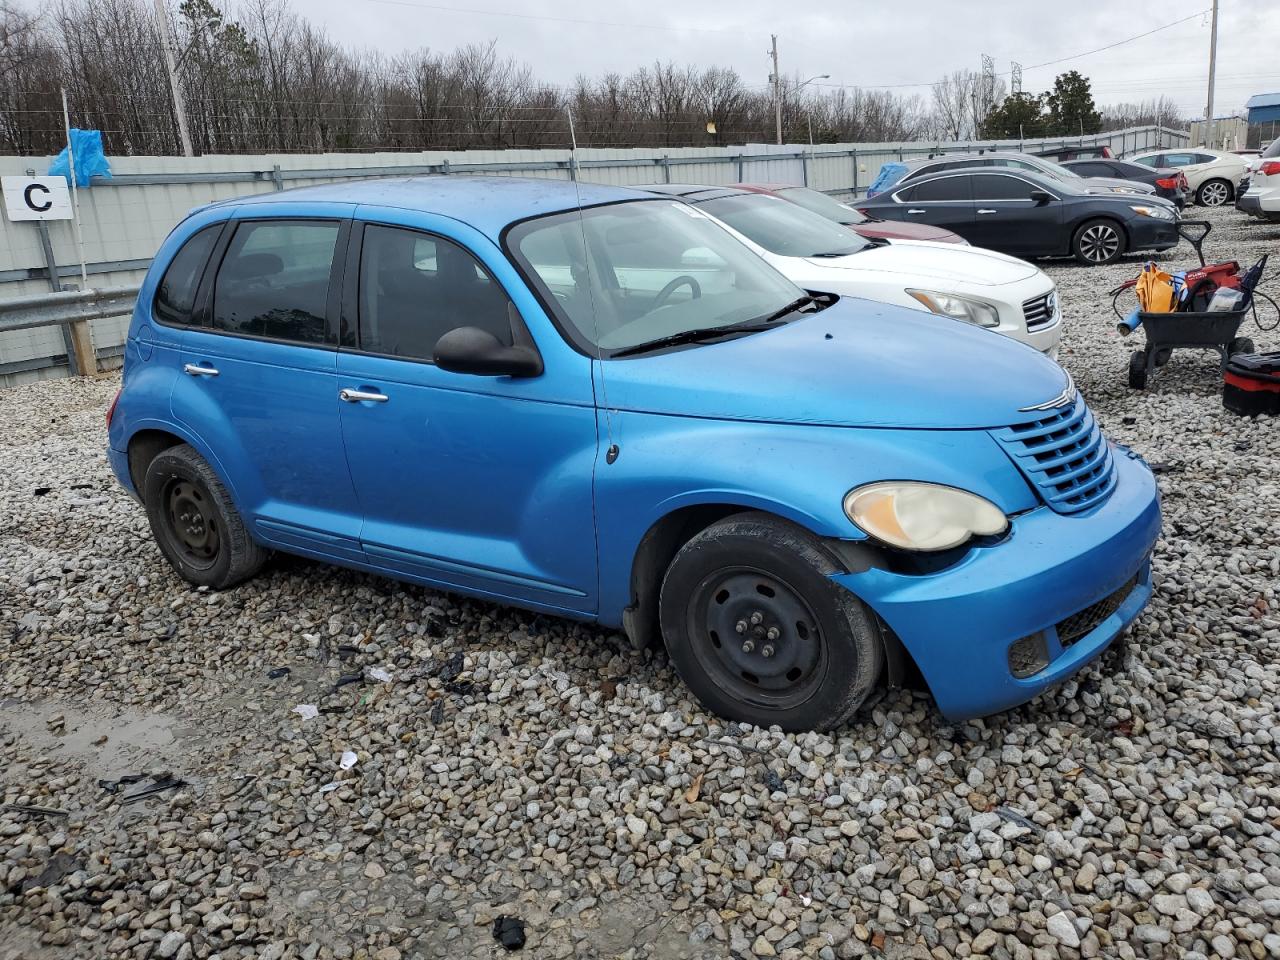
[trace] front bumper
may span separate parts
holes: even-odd
[[[1129,239],[1129,250],[1165,250],[1177,245],[1180,240],[1177,220],[1161,220],[1150,217],[1137,217],[1126,223]]]
[[[963,560],[939,573],[920,575],[894,573],[878,567],[836,576],[835,580],[870,605],[902,641],[927,681],[942,714],[954,720],[988,715],[1024,703],[1049,687],[1061,683],[1099,655],[1137,617],[1151,597],[1150,555],[1160,529],[1160,509],[1154,477],[1137,456],[1116,448],[1117,486],[1103,505],[1079,515],[1061,515],[1044,506],[1013,518],[1010,534],[1000,544],[972,549]],[[1106,599],[1136,577],[1135,585],[1115,610],[1064,649],[1054,626]],[[1009,665],[1009,648],[1020,639],[1041,633],[1047,650],[1047,665],[1026,678],[1015,677]]]

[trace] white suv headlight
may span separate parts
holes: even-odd
[[[884,481],[858,487],[848,493],[843,500],[844,511],[852,522],[874,538],[901,549],[921,551],[940,551],[963,544],[974,536],[999,535],[1009,528],[1008,519],[1000,509],[982,497],[956,488],[916,481]]]
[[[961,320],[985,327],[997,327],[1000,321],[997,308],[988,303],[941,292],[912,289],[905,289],[906,293],[926,307],[930,312],[955,319]]]

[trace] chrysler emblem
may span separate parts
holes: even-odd
[[[1042,403],[1021,408],[1018,412],[1033,412],[1050,410],[1074,402],[1078,390],[1068,374],[1068,383],[1066,387],[1060,394],[1049,400]]]

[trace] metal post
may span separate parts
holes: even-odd
[[[737,180],[740,183],[744,181],[744,159],[742,154],[738,154],[736,158]]]
[[[776,142],[779,146],[783,143],[782,116],[782,83],[779,68],[777,41],[777,35],[771,35],[771,53],[773,72],[771,79],[774,86]]]
[[[671,177],[669,161],[669,156],[665,154],[660,158],[659,162],[662,167],[664,182],[669,184],[671,181]]]
[[[173,37],[165,0],[154,0],[157,13],[157,25],[161,35],[162,46],[180,138],[184,156],[189,157],[194,156],[189,130],[180,80],[178,76]]]
[[[284,191],[284,186],[280,165],[276,163],[273,167],[271,177],[275,191]]]
[[[802,151],[801,155],[802,167],[802,184],[807,187],[809,184],[809,162],[810,154],[806,152]]]
[[[49,285],[52,292],[57,293],[63,289],[58,276],[58,270],[46,222],[40,219],[36,224],[45,261]],[[83,375],[90,371],[83,368],[78,354],[76,340],[73,336],[69,324],[63,324],[59,327],[68,360],[68,364],[74,375]],[[29,176],[34,173],[29,171]]]
[[[77,375],[90,376],[97,374],[97,362],[89,321],[75,321],[65,326],[69,333],[72,345],[68,360]],[[82,288],[87,289],[88,285],[78,201],[78,189],[74,146],[72,142],[66,91],[64,87],[61,92],[67,141],[68,158],[73,206],[73,227],[79,253]]]
[[[1218,19],[1218,0],[1213,0],[1212,5],[1210,54],[1209,61],[1207,98],[1205,116],[1206,124],[1211,123],[1213,118],[1215,94],[1217,33]]]
[[[858,154],[856,148],[850,150],[852,161],[853,172],[852,187],[853,198],[857,197],[859,189],[859,177]]]

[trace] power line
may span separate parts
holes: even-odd
[[[483,10],[406,0],[368,0],[368,2],[457,13],[593,26],[601,26],[628,29],[648,29],[680,33],[693,32],[740,36],[755,36],[745,31],[698,27],[677,27],[663,24],[625,23],[621,22],[531,14],[505,11]]]

